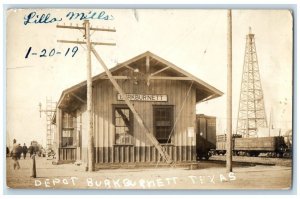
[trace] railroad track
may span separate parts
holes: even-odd
[[[260,157],[256,157],[238,156],[233,156],[233,158],[232,158],[234,162],[243,162],[261,164],[270,165],[287,166],[292,166],[292,159],[286,158],[278,158]],[[226,161],[226,157],[225,155],[223,156],[214,156],[210,157],[210,160],[217,160]]]

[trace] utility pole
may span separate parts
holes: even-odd
[[[85,44],[86,44],[87,50],[87,66],[86,64],[87,70],[87,107],[88,133],[88,171],[91,172],[95,170],[94,149],[93,123],[92,99],[92,83],[91,62],[91,45],[108,45],[112,46],[116,44],[115,43],[111,43],[91,42],[90,39],[90,30],[97,31],[101,31],[116,32],[116,30],[115,29],[95,28],[91,28],[88,20],[84,20],[83,27],[73,26],[57,25],[57,28],[62,28],[73,29],[82,30],[84,31],[84,35],[85,41],[76,41],[58,40],[58,42],[64,43]]]
[[[273,118],[272,113],[273,112],[271,107],[269,122],[269,138],[271,135],[271,129],[273,129],[273,123],[272,125],[273,121],[272,116]]]
[[[84,20],[85,31],[85,35],[87,51],[87,110],[88,130],[88,170],[89,172],[94,171],[94,149],[93,138],[94,140],[93,131],[93,121],[92,116],[93,118],[92,107],[92,84],[91,65],[91,53],[90,34],[90,24],[88,20]]]
[[[91,100],[92,94],[91,95],[92,89],[92,81],[89,70],[90,70],[91,54],[92,51],[98,61],[102,66],[113,85],[120,94],[125,101],[140,126],[145,132],[148,139],[152,142],[159,153],[166,162],[172,166],[174,166],[174,162],[172,161],[170,157],[150,131],[143,122],[142,118],[139,115],[129,100],[124,92],[118,84],[111,73],[108,68],[95,49],[93,45],[116,45],[113,43],[109,43],[91,42],[89,36],[89,30],[98,31],[104,31],[115,32],[115,29],[91,28],[87,20],[86,22],[85,20],[84,27],[78,27],[57,25],[58,28],[68,28],[81,30],[85,30],[85,36],[86,41],[74,41],[58,40],[58,42],[64,43],[87,44],[87,71],[88,69],[87,78],[87,103],[88,115],[88,127],[89,131],[88,136],[89,136],[88,157],[88,171],[94,171],[93,138],[93,131],[92,114],[93,116],[92,109],[89,113],[89,107],[91,110],[92,104]],[[90,86],[90,92],[88,91]]]
[[[228,63],[227,68],[227,137],[226,158],[226,168],[227,172],[232,172],[232,19],[231,10],[230,8],[227,12],[227,18],[228,23],[227,28],[227,59]]]

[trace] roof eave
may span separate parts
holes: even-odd
[[[189,77],[200,85],[202,86],[212,94],[207,97],[195,102],[198,103],[202,102],[222,96],[224,93],[212,86],[203,81],[189,73],[183,70],[172,63],[148,51],[147,51],[143,53],[117,65],[109,70],[113,72],[142,58],[145,56],[151,56],[156,59],[162,63],[167,65],[174,69],[175,70]],[[63,91],[57,104],[58,109],[59,108],[66,95],[67,94],[86,85],[86,81],[82,81],[82,82],[71,87]],[[93,77],[92,80],[93,82],[100,79],[106,75],[106,73],[104,72],[100,74]]]

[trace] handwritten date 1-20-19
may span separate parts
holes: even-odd
[[[43,57],[52,57],[56,55],[59,55],[64,54],[64,56],[68,56],[74,57],[78,51],[78,46],[74,46],[73,48],[68,48],[63,52],[59,51],[54,48],[50,49],[43,49],[37,52],[34,52],[32,49],[32,47],[29,47],[25,55],[25,59],[29,58],[29,56],[38,56],[42,58]]]

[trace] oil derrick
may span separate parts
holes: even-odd
[[[46,149],[52,149],[53,147],[53,143],[54,137],[53,139],[54,134],[53,130],[54,132],[55,129],[52,123],[52,118],[55,111],[56,105],[56,103],[51,100],[53,99],[50,99],[46,98],[46,108],[44,109],[42,109],[42,105],[43,104],[39,103],[40,111],[40,118],[41,116],[41,112],[44,112],[46,116]]]
[[[251,33],[251,28],[249,28],[249,33],[246,37],[246,44],[244,60],[243,73],[242,77],[240,95],[238,115],[237,126],[237,134],[241,134],[244,137],[257,137],[257,131],[259,127],[267,127],[267,123],[265,111],[263,92],[261,84],[259,69],[256,50],[254,34]]]

